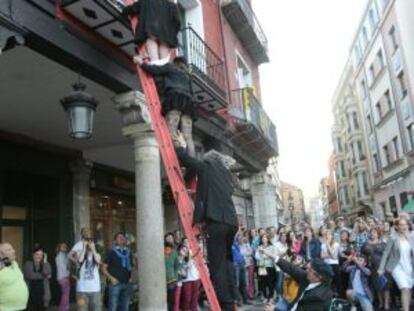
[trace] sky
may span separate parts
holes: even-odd
[[[331,128],[333,121],[331,110],[331,100],[350,52],[351,46],[366,4],[368,0],[253,0],[254,9],[269,41],[269,55],[272,62],[260,66],[262,96],[263,106],[276,125],[279,143],[278,169],[281,180],[295,185],[303,189],[307,197],[317,195],[320,179],[328,175],[328,160],[333,148],[331,138]]]

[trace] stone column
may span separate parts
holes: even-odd
[[[255,217],[255,224],[256,228],[262,227],[277,226],[278,222],[277,207],[276,186],[272,182],[266,171],[263,171],[251,177],[251,188],[253,208]]]
[[[74,234],[74,239],[75,241],[79,240],[80,236],[80,232],[82,227],[90,227],[90,178],[92,166],[91,162],[80,159],[74,161],[70,164],[70,168],[72,172],[73,182],[73,212]]]
[[[122,130],[124,135],[132,140],[134,149],[135,163],[135,180],[137,243],[138,265],[139,295],[139,311],[167,311],[166,284],[163,243],[163,229],[164,218],[162,206],[161,177],[160,156],[158,143],[151,128],[151,122],[144,95],[136,91],[117,95],[113,100],[117,109],[121,113],[124,126]]]

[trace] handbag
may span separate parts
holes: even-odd
[[[258,270],[258,275],[261,276],[266,276],[268,274],[266,268],[264,267],[259,267]]]

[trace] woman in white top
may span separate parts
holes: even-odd
[[[70,277],[69,265],[68,252],[68,248],[66,243],[59,243],[56,248],[57,254],[55,260],[57,271],[57,280],[60,286],[61,291],[60,302],[59,306],[58,311],[68,311],[70,307],[69,301],[70,293],[70,281],[69,277]]]
[[[197,304],[199,296],[201,283],[200,278],[199,272],[196,266],[197,265],[190,254],[188,257],[188,264],[187,262],[188,268],[186,278],[182,279],[183,286],[182,284],[183,289],[182,310],[185,311],[197,311]]]
[[[380,265],[378,270],[378,274],[381,275],[386,271],[391,273],[397,285],[401,291],[401,302],[403,311],[409,311],[411,299],[411,291],[414,284],[413,272],[414,258],[414,239],[410,231],[410,224],[406,218],[401,217],[396,221],[397,229],[397,234],[391,235],[388,240],[383,254],[381,260]]]
[[[265,254],[267,253],[274,255],[275,251],[273,246],[266,235],[262,235],[260,243],[255,254],[256,261],[258,268],[258,276],[259,290],[263,294],[265,302],[270,303],[272,297],[274,292],[275,286],[276,276],[276,272],[273,258]]]
[[[324,241],[321,247],[321,257],[324,261],[326,263],[331,266],[331,267],[334,272],[333,284],[333,289],[336,293],[340,293],[341,287],[340,276],[339,263],[339,259],[340,251],[339,243],[334,240],[334,234],[332,230],[326,230],[324,233]]]
[[[275,255],[281,258],[281,257],[285,256],[288,250],[287,238],[287,234],[285,233],[281,233],[279,230],[278,237],[278,241],[274,244]],[[284,275],[283,273],[277,265],[276,268],[276,285],[275,283],[276,288],[275,288],[279,298],[283,298],[283,285]]]

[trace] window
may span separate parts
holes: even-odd
[[[389,201],[391,212],[396,213],[397,213],[397,205],[395,196],[391,196],[390,198],[389,196]]]
[[[401,208],[403,208],[408,202],[408,194],[407,192],[404,192],[400,193],[400,198]]]
[[[385,64],[383,54],[381,50],[379,50],[379,52],[377,54],[377,61],[379,65],[379,71],[378,69],[379,73],[385,66]]]
[[[400,155],[399,154],[398,139],[397,135],[396,137],[394,137],[392,141],[393,145],[394,156],[394,160],[395,160],[399,159]]]
[[[365,160],[365,156],[363,150],[362,143],[361,141],[357,141],[357,146],[358,150],[359,158],[360,161]]]
[[[367,90],[366,84],[364,80],[362,80],[361,83],[361,91],[362,97],[363,99],[367,98],[368,95]]]
[[[371,116],[369,115],[365,118],[367,118],[367,122],[366,120],[367,124],[368,134],[371,134],[373,130],[372,125],[371,121],[372,123]]]
[[[369,189],[367,176],[366,172],[362,172],[361,174],[362,174],[363,190],[364,195],[368,195],[369,193]]]
[[[346,177],[346,174],[344,161],[340,161],[340,167],[341,173],[341,177]]]
[[[365,48],[368,43],[368,33],[366,27],[364,26],[362,30],[362,40],[364,48]]]
[[[386,165],[388,165],[392,162],[391,160],[391,156],[390,152],[389,147],[390,146],[386,145],[383,148],[383,150],[386,162]]]
[[[414,150],[414,123],[411,123],[407,128],[408,137],[410,150]]]
[[[358,43],[357,43],[354,48],[354,63],[355,67],[358,65],[361,59],[361,51]]]
[[[346,205],[348,205],[350,201],[349,198],[348,187],[346,186],[344,186],[344,197],[345,201],[344,199]]]
[[[380,203],[381,209],[384,215],[387,213],[387,206],[386,202],[382,202]]]
[[[391,99],[390,92],[388,89],[384,94],[384,99],[386,103],[389,110],[392,110],[392,101]]]
[[[361,181],[361,175],[362,174],[358,173],[356,183],[356,197],[359,198],[361,197],[361,190],[362,186]]]
[[[351,146],[352,156],[352,163],[356,163],[356,157],[354,145],[352,142],[350,145]]]
[[[380,170],[380,164],[378,154],[374,153],[376,154],[373,154],[373,158],[374,166],[375,173],[379,172]]]
[[[350,115],[348,114],[346,115],[347,129],[348,133],[351,132],[352,126],[351,128],[351,124]]]
[[[352,116],[354,128],[356,130],[360,129],[359,128],[359,124],[358,119],[357,112],[353,111],[355,112],[352,112]]]
[[[342,152],[343,150],[341,139],[342,138],[337,138],[337,147],[339,152]]]
[[[372,84],[375,80],[376,75],[375,72],[374,66],[373,64],[369,67],[369,71],[370,83]]]
[[[381,102],[377,102],[375,106],[376,106],[376,110],[378,118],[378,123],[383,117],[382,109],[381,105]]]
[[[398,84],[399,94],[401,99],[405,98],[405,97],[407,94],[407,84],[406,84],[404,72],[403,71],[397,76]]]
[[[369,12],[369,23],[371,28],[372,34],[375,30],[376,26],[376,18],[375,14],[374,9],[370,9]]]
[[[389,36],[390,42],[394,52],[398,49],[398,42],[396,32],[395,26],[392,26],[389,32]]]

